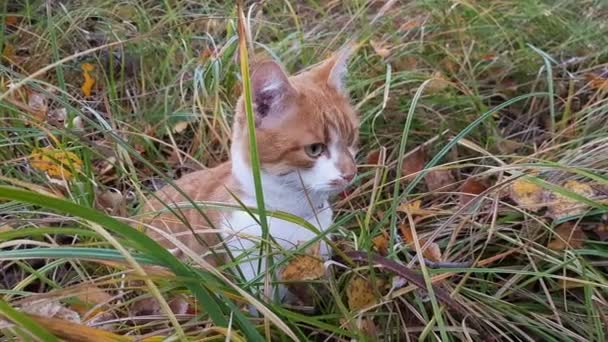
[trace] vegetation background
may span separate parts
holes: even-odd
[[[248,1],[243,8],[249,50],[273,55],[292,73],[321,60],[353,38],[360,46],[349,66],[348,87],[361,116],[360,170],[354,186],[335,200],[337,262],[320,266],[297,254],[277,267],[300,262],[303,280],[329,290],[312,307],[289,308],[256,302],[261,298],[225,270],[180,262],[130,225],[144,196],[182,174],[227,160],[232,109],[241,91],[236,4],[227,1],[149,0],[102,1],[11,0],[0,3],[0,339],[5,340],[197,340],[514,340],[605,341],[608,327],[607,278],[608,200],[608,4],[601,0],[458,0]],[[237,308],[243,302],[253,303],[263,315],[256,318]]]

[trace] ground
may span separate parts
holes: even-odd
[[[292,72],[322,60],[349,40],[360,45],[349,64],[347,86],[361,117],[359,172],[354,185],[333,201],[338,216],[334,228],[336,259],[320,268],[313,258],[302,255],[287,259],[289,279],[319,284],[325,294],[310,307],[261,306],[226,269],[200,268],[179,261],[130,226],[142,199],[160,186],[190,171],[213,166],[227,159],[233,107],[243,87],[238,55],[237,7],[229,1],[41,1],[17,0],[0,4],[0,270],[0,336],[52,340],[52,334],[68,340],[146,338],[150,341],[167,337],[194,340],[259,340],[462,340],[606,340],[608,325],[607,293],[608,187],[608,5],[599,0],[381,1],[253,1],[243,4],[249,53],[272,55]],[[263,318],[235,308],[246,302],[257,306]]]

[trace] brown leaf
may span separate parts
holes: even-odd
[[[485,185],[478,181],[473,178],[468,178],[463,184],[460,191],[461,192],[460,197],[460,205],[463,206],[465,205],[475,198],[480,194],[484,192],[487,188]]]
[[[360,321],[360,325],[358,327],[361,331],[364,334],[373,341],[373,340],[377,340],[378,336],[378,333],[377,328],[372,318],[364,318]]]
[[[402,24],[400,25],[399,30],[408,31],[421,27],[424,23],[424,19],[420,17],[416,18],[413,18],[406,21]]]
[[[94,285],[90,285],[78,290],[77,298],[87,304],[93,305],[97,305],[101,304],[108,303],[112,300],[112,296],[104,290]]]
[[[568,248],[577,249],[582,248],[587,237],[585,233],[575,224],[570,222],[565,223],[560,225],[555,228],[555,235],[554,239],[549,242],[547,246],[550,249],[558,251],[564,250]]]
[[[99,194],[97,194],[95,203],[97,208],[104,211],[109,214],[119,216],[125,216],[127,210],[126,205],[126,199],[120,191],[115,191],[109,189]]]
[[[370,281],[360,276],[355,275],[347,284],[346,290],[348,305],[351,310],[358,310],[374,305],[377,301],[376,296],[374,292],[374,287]]]
[[[415,174],[423,170],[424,167],[427,162],[427,155],[425,149],[422,147],[410,154],[403,160],[402,169],[402,176],[409,180],[413,179]]]
[[[427,185],[428,190],[432,192],[439,190],[446,191],[449,187],[455,183],[455,180],[451,170],[447,169],[433,169],[428,172],[424,177],[425,184]]]
[[[431,81],[427,84],[426,89],[427,92],[431,93],[435,93],[440,92],[444,90],[449,86],[449,82],[447,78],[439,71],[435,71],[432,75],[431,77]]]
[[[599,224],[592,230],[597,236],[600,241],[608,241],[608,224]]]
[[[396,210],[399,212],[408,213],[413,216],[417,215],[421,213],[426,213],[426,211],[422,210],[421,209],[421,200],[413,200],[415,201],[410,201],[403,203],[399,205]]]
[[[169,306],[174,314],[182,314],[180,315],[187,314],[190,310],[190,303],[185,295],[177,295],[168,302]]]
[[[387,235],[384,231],[383,233],[373,238],[372,241],[375,250],[380,254],[384,256],[388,255],[389,240]]]
[[[588,73],[585,77],[589,83],[590,87],[595,90],[604,91],[608,90],[608,79],[607,79],[601,75],[599,75],[592,73]]]
[[[379,55],[380,57],[385,58],[389,56],[390,54],[390,48],[386,42],[379,42],[374,40],[370,40],[370,44],[372,47],[375,53]]]
[[[376,149],[371,151],[367,154],[366,160],[368,165],[379,165],[380,151],[379,149]]]
[[[432,242],[422,253],[423,257],[431,261],[438,262],[442,261],[442,254],[438,244]],[[415,248],[414,240],[412,232],[410,226],[407,224],[403,223],[399,225],[399,227],[403,238],[406,243],[413,249]],[[424,247],[426,240],[420,239],[418,244],[422,247]]]
[[[544,205],[544,189],[538,185],[535,184],[522,178],[519,178],[512,182],[509,188],[509,196],[516,204],[525,209],[537,211]]]
[[[570,216],[580,215],[585,213],[589,209],[589,205],[581,202],[568,196],[551,191],[546,193],[544,200],[548,208],[547,215],[556,220]],[[562,186],[566,189],[583,197],[589,199],[595,196],[595,192],[590,185],[573,180],[570,180],[565,182]]]

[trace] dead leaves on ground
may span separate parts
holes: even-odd
[[[358,275],[354,275],[347,284],[346,291],[348,306],[352,311],[364,309],[377,303],[376,289],[381,288],[381,284],[372,284],[372,281]],[[376,279],[377,282],[382,282],[382,279]]]
[[[564,250],[568,248],[578,249],[582,248],[586,239],[586,234],[575,224],[571,222],[567,222],[556,227],[554,231],[555,232],[554,237],[548,244],[547,247],[552,250],[559,251]]]
[[[288,264],[282,269],[280,277],[282,281],[292,282],[293,281],[304,281],[315,280],[323,277],[325,270],[323,260],[320,256],[320,242],[318,242],[307,248],[304,254],[298,255],[292,258]]]
[[[438,244],[433,242],[428,245],[428,247],[424,248],[427,241],[423,239],[419,239],[419,244],[422,249],[423,247],[422,254],[424,258],[434,262],[438,262],[442,261],[442,253],[440,249]],[[400,231],[405,242],[411,249],[415,250],[415,240],[412,231],[412,229],[409,224],[403,223],[399,225]]]

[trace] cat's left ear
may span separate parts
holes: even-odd
[[[320,65],[320,73],[327,83],[327,85],[341,93],[346,94],[345,80],[347,73],[347,64],[350,57],[354,52],[358,46],[354,42],[350,42],[338,51],[331,57]]]

